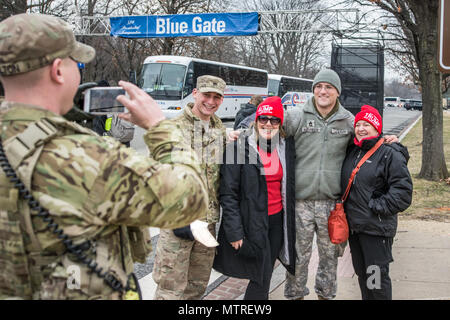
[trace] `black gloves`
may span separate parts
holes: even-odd
[[[174,235],[182,239],[194,241],[195,240],[207,247],[215,247],[219,245],[215,238],[208,229],[208,223],[200,220],[196,220],[189,225],[181,228],[173,229]]]
[[[190,225],[187,226],[175,229],[173,229],[173,231],[174,235],[182,239],[194,241],[195,240],[193,234],[191,230]]]

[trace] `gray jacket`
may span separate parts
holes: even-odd
[[[337,102],[340,105],[338,111],[325,121],[316,110],[313,104],[314,97],[311,97],[303,107],[291,109],[285,113],[284,127],[288,136],[294,136],[296,154],[295,177],[296,200],[325,200],[338,199],[341,194],[340,183],[341,169],[346,153],[346,149],[353,136],[353,126],[354,116]]]

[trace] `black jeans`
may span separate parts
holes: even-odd
[[[270,250],[270,260],[267,259],[262,267],[264,268],[263,273],[263,284],[261,285],[254,281],[250,280],[248,285],[244,296],[244,300],[268,300],[269,291],[270,287],[270,282],[272,277],[273,269],[276,260],[279,254],[283,244],[283,210],[278,213],[273,215],[269,215],[269,227],[268,234]]]
[[[363,300],[392,300],[392,287],[391,280],[389,276],[389,263],[393,261],[392,252],[392,248],[393,238],[377,236],[359,233],[351,233],[349,237],[349,242],[354,270],[358,277],[359,284]]]

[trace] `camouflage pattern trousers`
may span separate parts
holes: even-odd
[[[295,205],[296,225],[296,247],[297,257],[294,276],[286,271],[286,279],[284,295],[288,299],[299,299],[309,294],[309,290],[306,286],[308,278],[308,267],[311,256],[314,234],[316,232],[319,258],[319,263],[315,281],[315,292],[320,296],[326,299],[332,299],[336,296],[337,282],[337,270],[338,256],[341,252],[340,247],[330,242],[328,231],[328,217],[331,211],[335,206],[336,200],[297,200]]]
[[[157,286],[155,293],[154,300],[199,300],[205,292],[208,284],[212,268],[216,247],[209,248],[196,241],[182,239],[174,235],[173,230],[165,230],[161,229],[156,250],[155,262],[153,270],[153,278]],[[208,228],[212,235],[215,236],[215,224],[209,224]]]

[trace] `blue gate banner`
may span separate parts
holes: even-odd
[[[167,15],[139,16],[110,17],[111,32],[111,36],[117,36],[127,38],[149,38],[172,37],[214,36],[243,36],[256,35],[258,31],[258,12],[250,12],[248,13],[215,13],[193,14]]]

